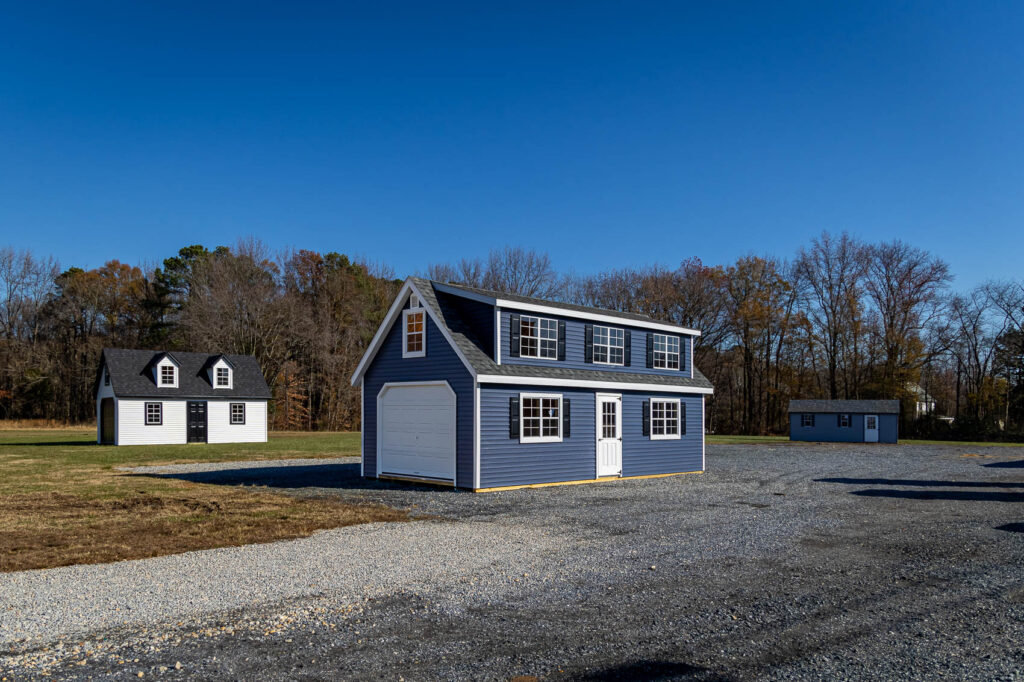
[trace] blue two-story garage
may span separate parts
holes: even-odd
[[[693,342],[699,331],[634,314],[584,307],[409,277],[404,284],[351,379],[362,391],[362,475],[369,477],[427,481],[480,491],[520,486],[698,472],[704,469],[704,397],[714,392],[710,383],[693,365]]]
[[[837,442],[864,442],[897,443],[900,400],[791,400],[789,405],[790,437],[794,441]]]

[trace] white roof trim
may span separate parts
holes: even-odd
[[[403,303],[409,293],[415,293],[424,309],[445,338],[451,348],[455,352],[471,375],[475,378],[476,372],[454,341],[447,328],[437,317],[431,306],[424,304],[424,298],[422,294],[409,278],[405,281],[373,339],[351,378],[351,383],[354,387],[360,382],[366,370],[379,350],[384,340],[401,312]]]
[[[491,304],[501,308],[507,308],[525,311],[579,318],[597,322],[602,322],[622,326],[633,326],[679,334],[701,336],[701,331],[667,323],[639,320],[600,313],[601,312],[580,311],[542,304],[528,303],[488,296],[456,287],[439,283],[434,283],[435,288],[443,292],[477,301]]]
[[[512,384],[538,386],[570,387],[624,390],[635,390],[652,392],[700,394],[710,395],[715,392],[709,388],[649,383],[634,383],[594,380],[567,379],[544,377],[527,377],[503,375],[478,375],[476,378],[479,383]]]

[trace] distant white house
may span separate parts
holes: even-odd
[[[271,394],[254,356],[116,349],[104,349],[96,381],[97,442],[101,444],[126,445],[208,443],[267,442],[267,403]]]
[[[914,383],[907,383],[906,389],[915,399],[914,419],[919,419],[927,415],[934,413],[936,408],[936,401],[927,391],[918,384]]]

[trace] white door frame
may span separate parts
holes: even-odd
[[[453,412],[452,423],[454,438],[454,445],[452,455],[452,486],[456,488],[457,480],[458,417],[458,397],[447,380],[427,380],[425,381],[391,382],[384,383],[377,395],[376,430],[376,455],[375,478],[380,478],[381,474],[382,450],[382,404],[383,398],[389,389],[397,387],[422,386],[444,386],[453,398],[455,408]]]
[[[866,415],[864,417],[864,442],[869,443],[875,443],[879,442],[879,422],[878,415]],[[874,429],[868,429],[868,423],[870,419],[874,419],[875,425]],[[873,434],[874,438],[869,438],[869,433]]]
[[[622,435],[623,431],[623,405],[622,394],[610,393],[595,393],[595,432],[596,437],[595,444],[595,477],[622,475],[623,443]],[[616,420],[618,447],[618,471],[611,473],[602,473],[600,466],[600,455],[602,436],[602,412],[601,408],[602,400],[614,399],[617,404],[617,411]]]

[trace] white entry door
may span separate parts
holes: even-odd
[[[878,421],[877,415],[865,415],[865,425],[864,430],[865,438],[864,442],[878,442],[879,438]]]
[[[597,420],[597,476],[616,476],[622,473],[622,443],[621,412],[622,400],[620,395],[598,394],[596,400]]]
[[[378,472],[383,475],[394,474],[451,481],[455,479],[456,423],[456,396],[446,382],[405,385],[386,385],[378,397]]]

